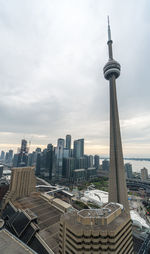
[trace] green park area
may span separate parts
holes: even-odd
[[[85,190],[89,187],[91,186],[92,187],[99,190],[108,191],[108,178],[103,177],[102,179],[102,177],[100,178],[92,179],[92,180],[81,184],[81,182],[78,186],[78,188],[81,192],[81,190]]]
[[[77,210],[88,209],[89,208],[86,204],[81,201],[77,200],[76,199],[73,203],[73,207],[77,209]]]

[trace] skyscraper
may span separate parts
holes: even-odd
[[[49,179],[51,180],[52,179],[52,175],[53,161],[53,145],[52,144],[48,144],[47,147],[46,162],[46,169],[48,170],[49,174]]]
[[[99,157],[100,156],[96,155],[94,157],[94,165],[98,170],[99,166]]]
[[[21,142],[21,146],[20,151],[19,153],[14,155],[13,167],[14,166],[19,167],[23,167],[27,166],[28,160],[28,154],[27,141],[23,139]]]
[[[93,167],[93,157],[94,156],[90,155],[88,157],[88,167]]]
[[[71,135],[66,135],[66,148],[70,150],[71,148]]]
[[[127,192],[125,176],[125,172],[123,158],[122,146],[120,130],[119,118],[117,101],[116,88],[116,80],[120,75],[120,70],[121,68],[119,63],[113,59],[112,43],[110,26],[109,23],[109,18],[108,21],[108,43],[109,59],[107,63],[104,67],[104,76],[108,81],[109,79],[110,97],[110,162],[109,185],[109,202],[116,202],[122,204],[126,210],[126,212],[129,212],[129,209]]]
[[[64,139],[60,138],[59,137],[57,144],[57,146],[55,150],[56,160],[56,178],[62,179],[60,178],[62,178],[62,174],[63,160],[64,144]]]
[[[2,165],[0,165],[0,178],[1,178],[3,174],[3,170],[4,166]]]
[[[13,150],[9,150],[9,160],[11,163],[13,156]]]
[[[141,169],[141,179],[142,181],[146,181],[148,178],[148,172],[147,167],[146,169],[145,167]]]
[[[132,178],[133,177],[132,168],[132,164],[128,163],[125,164],[125,169],[127,178]]]
[[[6,163],[10,164],[12,161],[13,154],[13,150],[9,150],[9,152],[6,152],[5,160],[5,164]]]
[[[21,151],[19,152],[24,153],[22,152],[26,153],[28,152],[27,149],[27,142],[24,138],[21,142]]]
[[[110,164],[108,160],[106,159],[102,161],[102,170],[107,171],[109,171]]]
[[[1,151],[1,160],[4,160],[5,156],[5,152],[3,151]]]
[[[84,139],[77,139],[79,140],[75,140],[74,143],[74,157],[78,159],[79,159],[84,156]]]
[[[65,141],[63,140],[65,139],[59,138],[57,141],[57,147],[61,146],[62,147],[64,148]]]
[[[37,153],[36,164],[36,172],[35,170],[36,176],[38,176],[40,175],[41,163],[41,153]]]
[[[62,176],[66,178],[67,178],[68,181],[72,181],[73,179],[73,172],[75,168],[75,159],[70,157],[71,158],[64,158],[63,161],[63,167]]]

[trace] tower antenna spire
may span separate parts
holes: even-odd
[[[107,16],[108,24],[108,41],[111,41],[111,34],[110,23],[109,16]]]
[[[109,16],[107,16],[108,24],[108,43],[107,41],[108,47],[109,59],[113,59],[113,55],[112,44],[113,42],[111,38],[111,32],[110,25]]]

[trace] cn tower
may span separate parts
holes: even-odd
[[[113,59],[113,55],[112,44],[113,42],[111,38],[111,33],[109,21],[109,16],[108,18],[108,40],[107,44],[108,44],[109,59],[105,66],[103,70],[105,79],[109,80],[110,98],[110,161],[109,184],[109,202],[115,202],[119,203],[123,205],[127,213],[129,213],[129,208],[127,191],[124,165],[122,147],[119,119],[117,100],[116,87],[116,80],[120,75],[121,66],[120,65],[117,61]]]

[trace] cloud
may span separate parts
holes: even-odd
[[[149,83],[149,51],[150,37],[149,33],[150,19],[148,11],[150,6],[148,0],[141,1],[137,0],[123,2],[110,0],[104,1],[94,0],[54,0],[34,0],[20,1],[2,0],[0,4],[0,29],[1,33],[0,48],[0,113],[1,119],[0,130],[1,144],[19,144],[21,138],[25,137],[32,140],[34,144],[56,143],[57,137],[63,137],[68,133],[72,134],[73,138],[83,137],[88,141],[87,153],[107,153],[109,142],[109,86],[103,75],[103,67],[108,58],[107,47],[107,31],[106,16],[110,14],[113,41],[114,57],[121,63],[122,69],[121,75],[117,82],[118,100],[124,145],[135,144],[144,144],[148,142],[149,117],[150,105],[149,96],[150,90]],[[147,153],[147,145],[140,153]],[[141,149],[137,147],[137,155]]]

